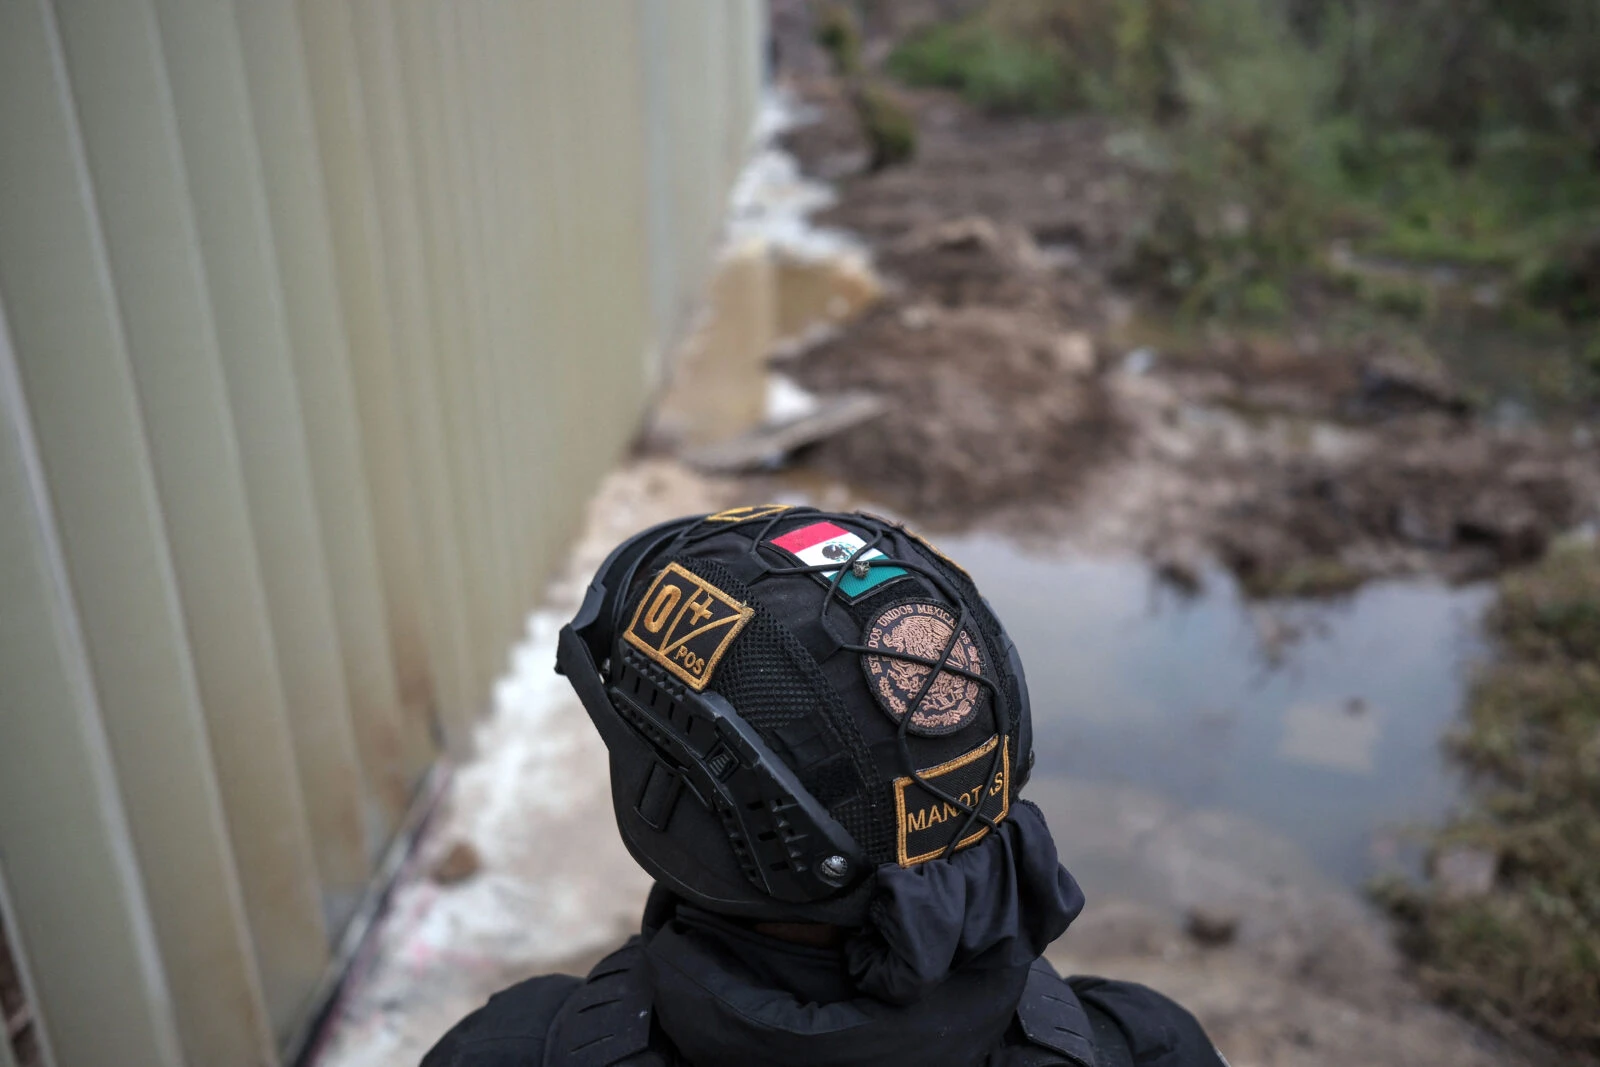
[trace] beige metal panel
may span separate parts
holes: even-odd
[[[505,443],[501,456],[507,496],[511,504],[511,546],[516,594],[507,633],[518,640],[524,631],[527,612],[542,599],[538,592],[542,579],[542,552],[532,534],[538,523],[539,478],[553,460],[537,446],[536,430],[522,394],[541,333],[537,320],[531,318],[530,287],[532,283],[531,261],[537,247],[532,241],[529,218],[537,203],[527,177],[533,150],[525,135],[525,102],[519,95],[518,71],[528,55],[516,46],[519,24],[513,16],[484,27],[482,46],[493,74],[487,90],[494,104],[486,130],[500,213],[507,225],[491,229],[496,240],[496,262],[506,342],[497,352],[501,428]]]
[[[565,233],[564,263],[571,265],[573,332],[563,358],[572,373],[561,401],[570,414],[566,453],[570,472],[563,485],[562,516],[581,506],[582,486],[588,482],[588,467],[601,426],[596,422],[591,404],[602,355],[594,350],[594,320],[597,298],[596,250],[592,237],[594,193],[604,178],[595,172],[591,158],[593,131],[600,124],[571,105],[574,100],[592,101],[595,62],[581,33],[580,13],[563,7],[561,85],[565,94],[560,110],[561,177],[564,199],[572,216]]]
[[[719,200],[734,172],[731,152],[730,67],[732,60],[730,53],[726,19],[722,17],[708,17],[702,32],[708,60],[707,73],[711,83],[708,95],[700,104],[711,135],[711,180],[704,191],[712,198],[713,204]],[[725,15],[726,0],[721,4],[715,4],[717,15]]]
[[[672,168],[672,201],[682,221],[677,234],[678,275],[680,287],[680,317],[694,304],[711,263],[713,198],[721,191],[716,179],[712,130],[703,102],[713,94],[711,71],[714,61],[697,26],[689,20],[669,17],[665,21],[665,38],[669,61],[667,84],[669,122],[676,140]]]
[[[0,296],[7,307],[19,372],[39,447],[43,481],[59,524],[59,538],[171,993],[181,1038],[191,1064],[271,1063],[271,1045],[182,622],[135,395],[53,17],[40,1],[0,4]],[[79,959],[76,966],[94,968],[101,961]]]
[[[510,244],[517,224],[517,207],[527,187],[510,188],[516,171],[507,164],[513,141],[507,109],[504,55],[497,46],[510,34],[513,18],[510,12],[496,9],[462,8],[464,25],[462,62],[467,72],[475,72],[475,87],[482,104],[466,113],[477,162],[475,176],[483,201],[477,217],[483,245],[486,312],[493,344],[488,349],[484,375],[486,408],[493,419],[488,452],[493,498],[501,510],[499,551],[505,563],[495,630],[505,648],[519,635],[521,619],[531,605],[524,591],[528,582],[527,559],[520,536],[525,520],[519,482],[523,468],[519,457],[511,364],[513,348],[530,340],[518,323],[511,295],[515,281],[515,262]],[[497,674],[506,668],[503,655],[497,665]]]
[[[646,375],[649,386],[658,386],[664,377],[669,346],[679,333],[683,309],[682,267],[678,244],[681,239],[682,225],[675,199],[675,161],[682,147],[672,128],[670,50],[664,46],[670,13],[660,0],[635,0],[635,14],[643,41],[655,43],[642,51],[641,95],[645,109],[647,224],[654,343],[646,354]]]
[[[390,334],[397,353],[411,475],[421,486],[419,497],[428,647],[440,686],[439,716],[449,751],[460,756],[470,749],[470,723],[486,702],[488,682],[477,668],[487,660],[477,643],[475,623],[465,598],[466,548],[459,543],[455,525],[460,511],[459,490],[452,482],[441,403],[417,195],[398,68],[391,8],[378,0],[363,0],[355,4],[354,38],[380,226],[392,324]]]
[[[464,395],[458,402],[471,426],[467,461],[474,470],[486,538],[478,562],[479,610],[485,613],[483,629],[490,642],[485,668],[491,678],[505,671],[511,599],[512,564],[506,528],[509,522],[503,469],[500,464],[499,416],[494,363],[505,340],[498,317],[496,290],[499,279],[489,256],[486,229],[498,224],[499,210],[494,200],[480,130],[493,105],[485,85],[487,71],[480,56],[474,55],[473,38],[486,10],[483,5],[440,6],[440,88],[447,105],[447,130],[463,257],[463,276],[468,284],[469,310],[478,325],[477,343],[468,350],[461,381]]]
[[[562,463],[561,438],[550,414],[551,400],[544,370],[554,359],[558,330],[554,327],[553,276],[560,266],[552,252],[549,229],[547,146],[538,117],[543,112],[538,103],[538,12],[526,4],[512,7],[506,34],[496,36],[507,86],[498,94],[506,114],[502,127],[512,156],[506,168],[516,188],[507,235],[516,264],[509,276],[518,342],[509,353],[515,428],[513,493],[523,502],[522,543],[529,571],[521,591],[529,604],[539,603],[557,557],[557,538],[550,528],[551,494]]]
[[[556,538],[564,537],[563,518],[580,505],[574,498],[573,485],[580,481],[584,415],[579,406],[583,391],[581,358],[583,339],[579,331],[584,286],[587,282],[574,193],[578,173],[571,149],[574,143],[572,100],[578,98],[569,68],[576,65],[565,19],[571,9],[551,0],[544,0],[533,6],[533,58],[529,65],[535,77],[529,116],[538,145],[542,214],[541,259],[548,268],[539,296],[546,313],[544,334],[549,340],[540,355],[538,369],[540,417],[549,428],[552,456],[557,458],[543,501],[544,525]]]
[[[644,268],[643,257],[629,258],[620,223],[642,227],[642,219],[632,219],[626,190],[639,171],[623,169],[618,149],[629,139],[625,111],[629,96],[624,90],[636,76],[637,60],[629,41],[611,39],[609,21],[625,8],[606,5],[586,5],[582,13],[583,56],[592,59],[585,74],[597,124],[613,133],[608,137],[586,139],[585,168],[600,180],[584,184],[584,212],[588,233],[590,283],[586,288],[591,295],[586,349],[597,356],[590,364],[593,374],[585,400],[599,430],[585,474],[597,477],[611,461],[614,442],[632,425],[635,415],[627,392],[633,381],[631,362],[640,349],[626,344],[634,287],[634,276]],[[593,64],[592,57],[616,50],[616,66]]]
[[[377,856],[403,813],[419,768],[408,763],[393,661],[386,634],[383,597],[342,314],[297,16],[292,0],[235,0],[256,135],[258,139],[289,333],[297,395],[311,457],[310,471],[329,577],[344,680],[369,799],[368,856]]]
[[[189,640],[268,1003],[276,1019],[304,997],[299,984],[326,964],[326,943],[280,680],[212,319],[152,8],[148,3],[59,0],[57,11],[113,276],[123,313],[130,361],[144,417]],[[364,871],[346,877],[358,892]]]
[[[175,1067],[183,1063],[177,1030],[91,681],[5,323],[0,314],[0,710],[0,858],[0,919],[23,978],[47,1064],[117,1067],[130,1061]],[[15,1066],[4,1029],[0,1026],[0,1065]]]
[[[737,137],[733,165],[736,170],[742,165],[750,149],[761,103],[762,86],[766,77],[767,50],[765,46],[766,37],[765,6],[750,0],[728,0],[732,10],[733,28],[731,36],[730,52],[735,61],[734,82],[730,97],[734,104],[734,131]]]
[[[486,45],[495,58],[496,82],[491,91],[498,105],[494,140],[501,153],[496,168],[503,184],[509,225],[500,233],[506,261],[505,286],[509,327],[515,340],[503,354],[503,369],[508,383],[506,419],[509,441],[505,458],[510,468],[510,495],[517,501],[515,546],[522,563],[518,578],[522,609],[513,623],[519,640],[524,630],[527,609],[541,602],[552,561],[548,540],[542,536],[542,502],[556,454],[546,446],[545,428],[529,405],[536,383],[537,358],[545,337],[532,294],[538,282],[536,264],[541,253],[537,237],[538,191],[531,178],[537,151],[527,119],[528,107],[524,69],[530,53],[526,7],[515,10],[502,32],[492,32]]]
[[[423,281],[434,333],[424,352],[430,360],[444,451],[441,457],[454,504],[447,517],[462,555],[462,585],[459,590],[475,656],[470,668],[475,679],[490,677],[500,636],[494,626],[492,585],[503,580],[493,549],[496,532],[484,471],[483,419],[475,407],[474,380],[480,352],[488,343],[482,309],[482,281],[477,275],[471,247],[473,190],[460,180],[451,163],[460,157],[461,108],[444,83],[443,61],[451,50],[442,35],[451,28],[450,8],[430,6],[397,8],[387,16],[393,21],[391,41],[398,50],[395,86],[404,96],[393,101],[406,125],[404,144],[410,154],[406,164],[416,176],[414,186],[424,269]]]
[[[220,348],[223,376],[239,444],[242,474],[289,717],[241,708],[243,688],[232,678],[226,691],[204,691],[232,831],[272,1016],[281,1038],[295,1029],[328,958],[327,938],[315,893],[319,870],[330,913],[345,913],[358,896],[366,869],[361,784],[312,492],[238,39],[231,7],[184,0],[155,0],[202,261]],[[294,854],[287,846],[308,822],[313,856]],[[279,761],[275,744],[286,726],[292,746]],[[189,492],[205,493],[208,487],[190,482]]]
[[[558,517],[571,506],[565,496],[577,475],[571,468],[573,428],[577,423],[569,401],[574,391],[576,352],[573,262],[569,251],[572,216],[562,172],[566,162],[560,130],[564,86],[562,28],[557,21],[558,5],[542,0],[530,5],[524,16],[530,57],[523,71],[528,83],[525,122],[536,157],[529,185],[538,191],[537,242],[540,249],[533,294],[540,312],[539,350],[534,354],[532,408],[545,433],[548,455],[556,458],[540,497],[541,527],[553,540],[562,537]]]
[[[516,533],[521,521],[520,499],[515,491],[508,361],[513,346],[527,338],[516,331],[509,296],[511,267],[505,242],[512,219],[512,174],[506,171],[501,158],[506,143],[499,56],[490,43],[507,33],[512,14],[504,8],[482,5],[464,5],[455,9],[460,25],[459,68],[469,85],[473,104],[460,112],[471,151],[463,156],[477,193],[475,219],[488,347],[479,353],[484,361],[477,379],[479,403],[488,430],[485,441],[489,498],[496,537],[495,556],[499,563],[494,631],[499,646],[491,667],[496,676],[508,668],[505,650],[520,633],[522,619],[530,605],[520,591],[526,586],[526,561],[518,547]]]
[[[303,999],[303,984],[327,963],[326,944],[278,672],[209,307],[152,9],[147,3],[60,0],[57,11],[115,285],[123,312],[130,360],[141,403],[199,687],[267,997],[276,1019]],[[364,870],[346,875],[351,891],[358,892]],[[320,812],[334,818],[340,810],[330,805]]]
[[[539,603],[555,560],[553,539],[545,532],[544,504],[558,455],[549,426],[537,409],[539,360],[550,344],[537,299],[542,286],[547,285],[540,272],[545,259],[538,229],[542,192],[537,182],[539,149],[529,118],[532,87],[527,68],[532,48],[532,11],[523,5],[513,9],[506,32],[493,34],[489,46],[497,53],[500,82],[494,93],[501,110],[498,126],[505,154],[499,168],[510,186],[508,224],[503,235],[510,260],[506,280],[516,342],[506,353],[512,439],[507,458],[512,467],[511,492],[518,502],[519,550],[525,563],[519,590],[526,606]],[[519,635],[524,620],[517,619]]]
[[[581,220],[582,319],[580,345],[589,358],[581,362],[585,381],[573,401],[585,415],[585,449],[576,459],[583,482],[590,482],[613,462],[635,427],[643,393],[638,361],[648,345],[648,291],[643,147],[645,140],[639,94],[640,43],[632,10],[624,5],[586,5],[574,13],[571,35],[573,62],[568,74],[585,105],[584,122],[607,132],[605,137],[586,136],[569,125],[567,134],[575,139],[571,152],[582,176],[575,191],[575,207]],[[608,62],[594,62],[602,54]]]
[[[348,338],[364,458],[370,488],[388,628],[413,774],[421,767],[418,758],[432,749],[439,695],[427,644],[426,603],[420,537],[422,488],[412,476],[402,408],[400,378],[393,342],[382,238],[348,5],[341,2],[301,0],[299,11],[340,294]]]
[[[639,89],[639,74],[647,44],[640,36],[638,24],[624,5],[596,5],[593,10],[600,22],[597,46],[618,57],[617,75],[608,97],[615,135],[606,142],[606,156],[601,162],[616,183],[613,207],[601,215],[609,230],[604,254],[623,269],[607,269],[613,295],[625,312],[610,321],[615,329],[607,344],[612,369],[611,386],[629,418],[616,426],[604,464],[609,467],[631,440],[647,396],[646,383],[639,371],[639,359],[650,346],[649,290],[646,186],[641,176],[646,172],[644,115]]]
[[[520,9],[518,41],[523,59],[517,66],[517,98],[521,106],[519,127],[526,145],[530,205],[524,242],[536,252],[530,256],[527,271],[528,306],[537,324],[532,336],[536,338],[523,367],[527,416],[534,431],[532,456],[554,457],[538,465],[541,478],[530,488],[540,556],[545,562],[541,573],[547,578],[559,565],[561,546],[558,534],[548,516],[554,510],[557,487],[563,475],[561,426],[553,414],[559,406],[548,380],[548,369],[559,357],[560,327],[553,306],[560,296],[556,281],[561,264],[553,253],[552,212],[549,207],[551,182],[543,107],[538,104],[544,74],[536,67],[540,41],[539,12],[530,6]],[[537,585],[532,592],[542,597],[543,587]]]
[[[557,525],[580,504],[577,487],[583,483],[583,450],[578,443],[588,437],[583,399],[586,395],[593,354],[587,363],[583,358],[586,342],[585,330],[591,275],[589,249],[583,239],[583,189],[587,175],[577,153],[587,126],[571,102],[581,98],[583,75],[590,63],[572,38],[571,7],[556,0],[545,0],[540,5],[542,55],[538,64],[545,80],[539,93],[551,182],[549,189],[553,241],[549,251],[561,265],[553,295],[558,303],[557,342],[544,375],[552,402],[551,418],[558,428],[563,476],[553,488],[550,523]]]

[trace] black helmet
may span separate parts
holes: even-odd
[[[1031,725],[1026,685],[1015,648],[965,572],[904,526],[864,514],[825,513],[812,508],[766,505],[674,520],[636,535],[616,549],[597,572],[581,610],[559,637],[557,669],[569,678],[609,748],[613,799],[619,830],[632,855],[659,883],[690,902],[725,915],[861,925],[878,865],[912,866],[948,856],[984,838],[1007,816],[1032,764]]]

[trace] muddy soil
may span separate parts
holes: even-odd
[[[1336,331],[1314,302],[1274,330],[1157,326],[1149,301],[1113,283],[1152,207],[1152,179],[1121,148],[1127,136],[1099,118],[1003,119],[977,114],[947,93],[902,92],[920,130],[917,156],[908,164],[868,174],[862,133],[838,83],[813,74],[792,83],[817,120],[789,133],[786,144],[809,174],[835,182],[840,201],[818,220],[865,236],[890,287],[887,299],[863,319],[788,361],[784,370],[817,392],[865,388],[889,398],[889,414],[819,446],[804,462],[930,523],[1052,529],[1088,548],[1141,549],[1180,575],[1204,554],[1220,558],[1256,594],[1329,594],[1376,576],[1422,572],[1465,581],[1538,557],[1552,536],[1595,516],[1600,494],[1600,451],[1587,428],[1498,425],[1422,346],[1390,330]]]

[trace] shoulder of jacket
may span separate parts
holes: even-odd
[[[1094,1037],[1088,1016],[1074,992],[1046,961],[1039,959],[1032,965],[1016,1010],[1016,1025],[1002,1055],[993,1058],[996,1067],[1046,1067],[1050,1065],[1070,1065],[1074,1067],[1109,1067],[1097,1061]]]
[[[565,1001],[552,1024],[544,1050],[543,1064],[547,1067],[635,1067],[666,1067],[674,1058],[659,1046],[662,1042],[654,1035],[651,989],[641,972],[642,950],[636,938],[601,961]]]
[[[1169,998],[1147,987],[1135,983],[1088,976],[1073,976],[1068,982],[1090,1015],[1098,1035],[1103,1030],[1120,1038],[1129,1062],[1152,1067],[1226,1067],[1226,1061],[1216,1049],[1200,1023],[1191,1013]]]
[[[469,1015],[444,1035],[423,1060],[421,1067],[522,1067],[543,1062],[547,1036],[564,1003],[581,984],[581,980],[571,975],[536,976],[493,995],[483,1007]]]

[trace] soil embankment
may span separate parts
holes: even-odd
[[[944,93],[905,93],[920,130],[917,156],[899,167],[868,174],[856,116],[836,82],[815,76],[797,86],[818,119],[785,139],[809,173],[834,180],[841,200],[817,221],[851,230],[871,242],[890,289],[885,302],[784,368],[821,393],[865,387],[889,398],[889,414],[819,446],[809,463],[926,521],[946,524],[1045,522],[1087,544],[1136,549],[1181,570],[1199,553],[1217,556],[1257,594],[1332,593],[1377,576],[1431,572],[1455,581],[1483,577],[1539,557],[1552,537],[1591,516],[1600,483],[1600,450],[1584,432],[1495,415],[1491,402],[1455,382],[1412,339],[1385,329],[1347,331],[1312,298],[1278,328],[1178,325],[1142,311],[1139,290],[1116,284],[1151,205],[1148,176],[1118,153],[1118,131],[1098,118],[995,119]]]

